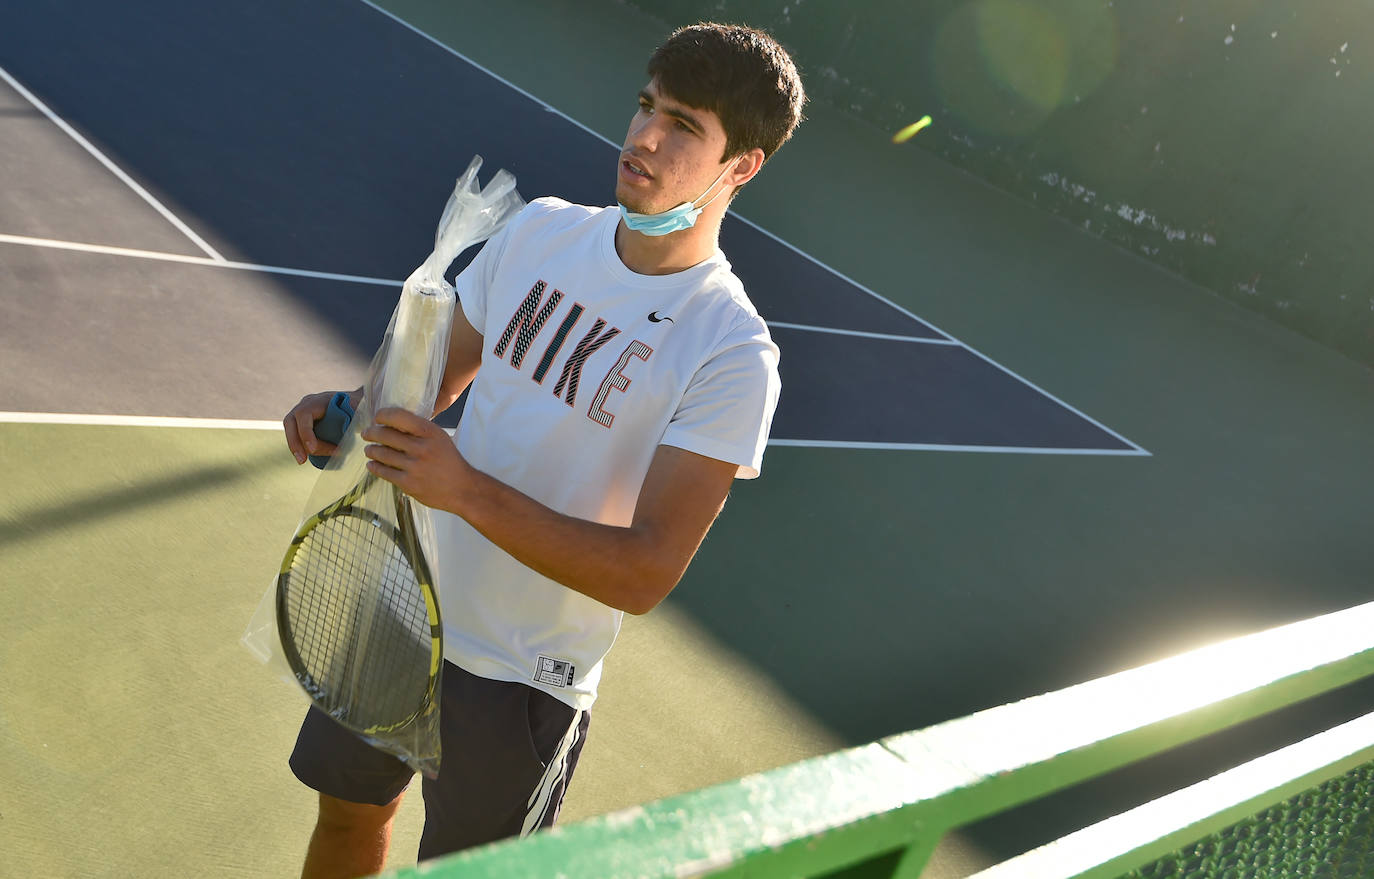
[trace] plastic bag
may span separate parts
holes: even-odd
[[[459,253],[496,233],[523,205],[512,174],[501,169],[485,187],[479,188],[477,176],[482,160],[477,155],[460,178],[441,215],[433,252],[406,280],[383,341],[369,367],[362,398],[333,455],[319,475],[305,507],[301,525],[355,489],[367,473],[361,433],[372,424],[375,411],[396,406],[430,419],[443,377],[456,294],[442,275]],[[376,747],[393,754],[430,778],[438,774],[439,758],[438,694],[429,709],[401,728],[362,736]],[[277,582],[274,578],[241,640],[246,647],[280,677],[305,694],[305,684],[294,674],[282,650],[277,619]],[[436,557],[433,528],[428,510],[385,481],[374,480],[354,503],[394,520],[403,508],[414,522],[418,553],[428,560]],[[350,666],[359,669],[350,686],[384,688],[386,684],[366,662],[367,635],[376,627],[389,624],[377,614],[363,614],[357,625],[358,636],[349,643]],[[379,558],[363,562],[357,597],[360,607],[369,608],[368,592],[377,588],[389,559]]]

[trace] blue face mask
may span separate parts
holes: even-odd
[[[619,204],[621,215],[627,227],[632,230],[651,237],[661,236],[693,227],[702,210],[717,198],[724,190],[720,190],[710,199],[698,207],[695,203],[719,183],[728,172],[732,169],[733,165],[726,168],[701,196],[692,202],[685,202],[669,210],[654,214],[644,214],[631,211],[623,204]]]

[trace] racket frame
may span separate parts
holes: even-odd
[[[298,528],[284,557],[277,580],[276,599],[276,618],[279,638],[285,658],[298,682],[315,704],[341,724],[359,734],[370,736],[392,733],[405,727],[428,712],[434,704],[442,661],[442,629],[439,607],[428,562],[420,549],[409,500],[398,488],[392,491],[398,525],[394,525],[376,511],[355,505],[379,479],[368,473],[351,489],[341,497],[310,517]],[[287,602],[291,570],[298,551],[311,532],[328,520],[343,516],[352,516],[380,529],[400,550],[410,564],[423,596],[430,628],[431,653],[425,692],[414,713],[396,723],[362,726],[351,722],[324,708],[322,695],[327,691],[309,671],[295,644],[287,622],[289,615]],[[417,549],[414,553],[407,551],[408,546]]]

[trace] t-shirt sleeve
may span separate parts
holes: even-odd
[[[664,435],[663,444],[739,465],[736,478],[749,479],[758,477],[781,387],[778,371],[779,351],[761,320],[751,319],[727,335],[722,344],[694,375]]]
[[[527,219],[538,202],[527,205],[495,235],[487,240],[470,264],[457,275],[453,285],[464,315],[471,326],[481,334],[486,335],[485,323],[489,293],[514,228]]]

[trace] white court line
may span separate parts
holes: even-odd
[[[11,244],[172,262],[212,267],[301,276],[356,283],[398,287],[402,286],[403,281],[226,261],[215,261],[208,258],[91,244],[0,234],[0,244]],[[768,326],[813,332],[941,345],[957,346],[960,344],[951,340],[880,333],[769,321]]]
[[[225,262],[224,257],[219,253],[124,171],[8,73],[4,68],[0,66],[0,76],[13,88],[112,173],[186,236],[212,259],[218,262]]]
[[[771,328],[782,328],[803,331],[850,336],[938,345],[963,347],[956,341],[943,338],[939,339],[906,335],[886,334],[863,331],[798,324],[766,320],[767,325]]]
[[[100,245],[0,234],[0,243],[120,256],[237,270],[251,271],[384,286],[402,287],[403,281],[344,274],[262,265],[192,256]]]
[[[624,146],[595,131],[522,88],[478,63],[435,37],[421,30],[409,22],[367,0],[359,1],[451,54],[497,81],[619,151]],[[906,309],[850,278],[738,213],[733,213],[734,217],[866,294],[880,301],[913,320],[952,339],[948,334]]]
[[[964,451],[1049,454],[1151,455],[1147,451],[1074,408],[1031,384],[981,353],[957,341],[882,334],[770,321],[769,326],[805,331],[960,347],[1021,382],[1130,447],[1132,451],[1106,450],[1048,450],[1029,447],[1005,447],[783,440],[770,440],[768,445],[862,449]],[[139,258],[220,268],[308,277],[354,283],[399,287],[402,281],[214,260],[191,256],[0,234],[0,243]],[[278,429],[278,422],[242,422],[207,419],[144,418],[136,416],[103,416],[8,413],[0,412],[0,422],[32,423],[92,424],[187,427],[250,427],[254,429]]]
[[[973,355],[981,359],[990,365],[1041,394],[1050,400],[1135,450],[1136,454],[1150,456],[1151,453],[1128,439],[1055,396],[1049,393],[973,348],[964,346]]]
[[[864,293],[880,301],[913,320],[947,337],[951,343],[961,346],[1037,392],[1134,449],[1136,454],[1149,455],[1148,451],[1108,428],[1029,381],[987,357],[938,327],[822,262],[818,259],[744,217],[734,214],[736,218],[786,247],[799,256],[830,272]],[[485,67],[407,21],[367,0],[359,0],[375,11],[437,46],[542,107],[618,150],[622,146],[581,123],[520,87]]]
[[[45,424],[93,426],[119,426],[142,427],[256,430],[282,430],[282,421],[269,421],[173,417],[110,415],[92,415],[61,413],[0,412],[0,423]]]
[[[1009,453],[1043,455],[1054,455],[1140,457],[1153,457],[1149,452],[1134,446],[1130,449],[1059,448],[938,444],[866,442],[842,442],[819,440],[770,440],[768,445],[782,447],[864,449],[881,450],[900,450],[993,453]]]
[[[282,421],[89,414],[55,413],[0,412],[0,423],[161,428],[224,429],[271,431],[282,431]],[[1049,455],[1150,456],[1143,450],[1122,450],[926,444],[770,439],[767,445],[781,447],[826,448],[1034,454]],[[455,429],[445,428],[452,435]]]
[[[89,426],[252,430],[261,431],[282,431],[283,421],[181,417],[137,416],[100,414],[13,412],[0,411],[0,423]],[[444,428],[450,435],[454,433],[454,428]]]

